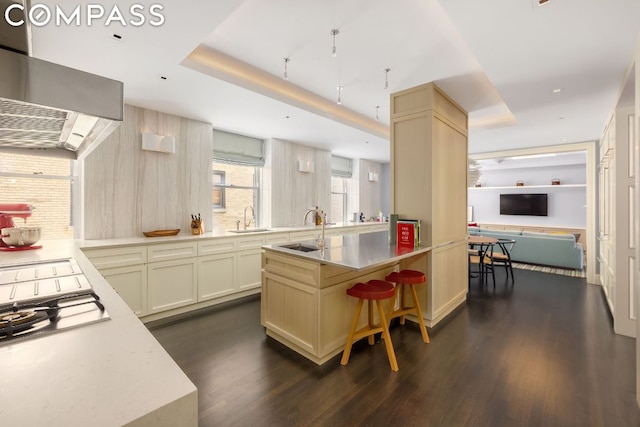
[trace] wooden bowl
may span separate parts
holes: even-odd
[[[144,236],[149,237],[158,237],[169,236],[173,236],[177,235],[180,231],[180,229],[169,229],[165,230],[157,230],[153,231],[143,232]]]

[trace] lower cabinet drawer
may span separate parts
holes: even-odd
[[[297,242],[309,240],[316,240],[321,233],[321,229],[317,231],[309,231],[293,232],[289,234],[291,243],[292,242]]]
[[[147,247],[143,246],[125,246],[125,247],[93,249],[88,248],[81,250],[98,270],[109,268],[121,267],[133,265],[145,264],[147,261]]]
[[[152,262],[168,260],[173,260],[183,258],[192,258],[197,256],[197,244],[194,242],[181,242],[179,243],[172,243],[152,245],[148,245],[148,262]]]

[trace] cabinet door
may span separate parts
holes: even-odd
[[[104,269],[98,270],[107,281],[138,317],[143,316],[147,314],[147,265],[135,265],[131,266]]]
[[[207,256],[198,258],[198,301],[203,301],[234,293],[237,289],[236,284],[236,262],[237,254],[234,252]]]
[[[239,290],[243,290],[257,288],[261,286],[261,275],[262,249],[253,249],[239,252],[237,261],[238,269],[237,267],[238,286]]]
[[[191,304],[197,302],[197,282],[196,261],[193,259],[179,259],[148,264],[148,305],[149,313],[155,313]]]

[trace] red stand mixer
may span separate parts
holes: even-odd
[[[0,203],[0,230],[7,228],[15,228],[16,226],[13,220],[15,218],[22,218],[26,222],[27,218],[31,217],[34,207],[26,203]],[[13,247],[8,245],[0,238],[0,248],[8,249]],[[42,246],[26,246],[19,249],[36,249]]]

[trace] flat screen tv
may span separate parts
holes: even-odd
[[[542,216],[548,216],[548,194],[500,194],[500,215],[519,215]]]

